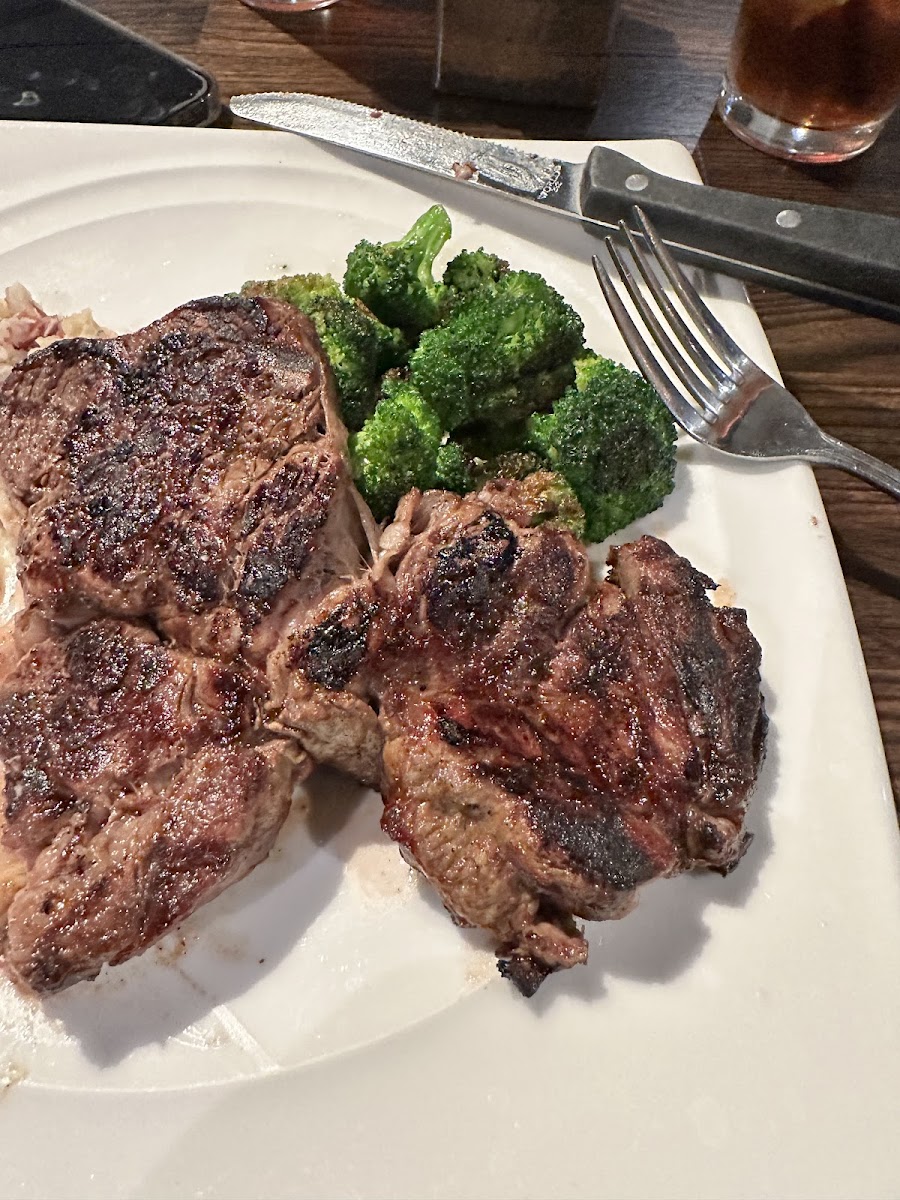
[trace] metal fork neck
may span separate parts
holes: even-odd
[[[892,467],[866,453],[822,433],[821,447],[811,452],[807,457],[816,463],[836,467],[852,473],[864,479],[900,500],[900,470]]]

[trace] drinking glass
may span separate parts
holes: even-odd
[[[307,11],[328,7],[337,2],[337,0],[241,0],[245,5],[257,10],[274,13],[285,13]]]
[[[900,0],[743,0],[719,103],[720,115],[733,133],[758,148],[781,157],[819,163],[834,162],[853,157],[871,146],[900,99]]]

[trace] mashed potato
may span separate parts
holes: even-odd
[[[0,300],[0,382],[7,375],[14,365],[26,357],[29,352],[66,337],[97,337],[112,336],[112,332],[97,323],[89,309],[68,315],[48,314],[39,306],[25,286],[16,282],[8,287]]]

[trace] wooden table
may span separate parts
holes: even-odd
[[[482,135],[572,138],[674,137],[690,147],[706,183],[796,200],[837,204],[900,216],[900,114],[891,122],[876,147],[856,161],[832,168],[807,168],[770,159],[735,140],[712,113],[738,0],[626,0],[611,50],[607,83],[600,105],[592,112],[438,96],[433,90],[436,0],[346,0],[319,12],[272,17],[247,9],[237,0],[91,0],[100,11],[197,62],[218,79],[224,99],[243,90],[306,90],[387,108]],[[900,466],[900,327],[754,286],[750,291],[788,385],[827,432]],[[825,469],[816,472],[838,548],[863,646],[896,795],[900,796],[900,504],[848,475]]]

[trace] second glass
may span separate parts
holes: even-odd
[[[277,14],[315,10],[328,7],[337,2],[337,0],[241,0],[247,6],[262,11]]]
[[[900,0],[743,0],[718,108],[731,131],[757,147],[780,156],[814,162],[832,162],[850,158],[871,146],[900,99]]]

